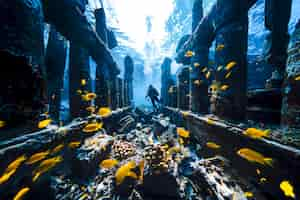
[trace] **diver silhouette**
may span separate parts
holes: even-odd
[[[156,103],[160,104],[158,103],[160,103],[159,96],[159,92],[150,84],[148,88],[148,89],[147,93],[146,98],[149,97],[153,106],[156,112],[158,109],[158,107]]]

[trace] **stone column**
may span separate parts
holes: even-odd
[[[98,63],[96,71],[96,95],[97,93],[96,105],[100,107],[107,107],[111,105],[111,99],[110,95],[111,93],[109,85],[110,85],[109,78],[110,75],[108,70],[107,69],[108,65],[104,62],[100,64]],[[105,44],[107,45],[108,40],[106,22],[105,10],[102,8],[95,10],[96,27],[96,31],[98,35],[104,43]]]
[[[299,134],[300,132],[300,74],[300,50],[299,52],[300,46],[300,19],[296,26],[296,28],[291,38],[290,44],[288,50],[288,59],[286,73],[284,82],[283,93],[282,117],[281,122],[282,126],[287,128],[294,129],[293,132]]]
[[[90,73],[89,60],[89,56],[86,50],[75,44],[71,42],[70,45],[70,55],[69,78],[70,80],[69,85],[69,89],[70,95],[69,93],[70,101],[70,113],[72,118],[85,116],[89,114],[86,110],[87,107],[90,106],[90,102],[87,102],[83,101],[81,97],[81,93],[83,94],[86,92],[91,92],[91,84]]]
[[[177,76],[178,83],[177,84],[178,91],[177,92],[177,100],[178,108],[184,110],[189,110],[189,98],[190,100],[189,86],[190,82],[189,75],[190,72],[189,67],[183,67],[180,71]]]
[[[269,32],[266,38],[264,49],[264,56],[268,63],[273,66],[273,73],[271,78],[267,82],[266,87],[276,88],[280,88],[283,80],[287,57],[287,48],[289,40],[288,27],[289,22],[291,14],[291,10],[292,0],[281,1],[275,0],[265,0],[265,26]]]
[[[67,49],[67,43],[64,37],[59,34],[53,26],[51,26],[50,30],[48,43],[46,51],[45,61],[47,76],[48,93],[49,111],[51,118],[55,120],[59,120],[60,109],[61,101],[61,95],[63,87],[64,72],[66,63]]]
[[[169,58],[165,58],[162,65],[161,66],[161,101],[162,105],[166,106],[167,105],[169,100],[168,97],[168,90],[170,86],[169,83],[170,83],[171,69],[171,64],[172,60]]]
[[[202,41],[197,41],[193,49],[194,55],[191,60],[190,87],[191,98],[190,101],[191,111],[198,113],[208,113],[209,104],[208,93],[208,89],[209,81],[205,76],[207,72],[202,73],[203,69],[208,67],[208,54],[211,43],[209,39],[206,43]],[[193,8],[193,17],[192,28],[193,32],[196,30],[197,26],[204,28],[203,26],[209,26],[209,22],[206,17],[200,25],[199,24],[203,16],[203,11],[202,0],[195,0]],[[205,29],[209,31],[213,29]],[[210,34],[208,33],[201,33],[204,34]],[[198,38],[201,40],[201,37]]]
[[[247,95],[246,97],[247,89],[247,54],[248,18],[247,13],[248,5],[239,0],[231,0],[229,4],[227,0],[219,0],[213,10],[215,14],[214,22],[216,27],[216,48],[215,59],[216,67],[220,70],[217,70],[216,83],[221,86],[218,88],[218,92],[211,99],[211,109],[213,113],[221,117],[236,120],[244,120],[246,113]]]
[[[132,105],[133,95],[133,80],[134,64],[132,58],[130,56],[126,56],[124,60],[125,71],[124,78],[124,85],[125,105],[128,106]]]
[[[123,100],[124,102],[123,98],[124,96],[123,83],[123,79],[119,77],[117,79],[117,106],[118,108],[122,108],[123,106]]]

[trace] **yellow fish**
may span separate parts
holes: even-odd
[[[244,193],[245,197],[249,198],[253,197],[253,193],[251,192],[246,192]]]
[[[100,130],[101,128],[102,130],[103,124],[104,123],[99,123],[96,122],[88,124],[84,127],[83,132],[88,133],[92,133]]]
[[[205,73],[208,69],[209,68],[205,67],[200,71],[203,73]]]
[[[0,121],[0,128],[2,128],[6,126],[6,122],[1,120]]]
[[[264,137],[268,137],[271,131],[269,129],[267,130],[262,130],[254,128],[249,128],[243,132],[243,134],[255,139],[263,138]]]
[[[237,65],[237,63],[233,61],[231,62],[229,62],[226,66],[226,70],[229,71],[230,70]]]
[[[87,84],[87,83],[85,79],[81,79],[81,85],[84,86]]]
[[[142,181],[143,181],[144,173],[145,162],[143,159],[139,164],[140,175],[139,180]]]
[[[81,95],[83,93],[82,90],[78,90],[75,92],[79,95]]]
[[[82,95],[82,100],[85,101],[91,101],[95,99],[96,99],[97,95],[94,93],[88,93],[84,95]]]
[[[25,155],[18,157],[16,160],[10,163],[4,172],[4,173],[0,178],[0,184],[2,184],[8,180],[16,171],[23,162],[27,159]]]
[[[218,66],[217,71],[221,71],[223,68],[223,66]]]
[[[227,79],[231,76],[232,72],[230,72],[226,74],[225,77]]]
[[[47,157],[48,154],[49,156],[50,151],[48,150],[49,151],[41,152],[37,153],[33,155],[27,160],[26,164],[30,165],[40,161]]]
[[[194,83],[196,85],[201,85],[202,81],[203,80],[195,80]]]
[[[96,110],[97,109],[93,106],[90,106],[86,108],[86,112],[87,111],[91,113],[94,113]]]
[[[130,170],[134,170],[132,169],[136,168],[136,165],[134,161],[131,161],[126,164],[125,164],[118,169],[115,174],[116,184],[119,185],[123,182],[126,177],[130,177],[136,179],[138,179],[138,177],[136,173]]]
[[[295,194],[293,190],[294,190],[293,187],[289,182],[290,181],[285,181],[287,180],[283,181],[280,183],[280,188],[284,193],[285,196],[290,197],[295,199]]]
[[[63,158],[60,156],[56,156],[58,157],[55,157],[42,161],[38,167],[33,172],[33,182],[35,182],[41,175],[57,165],[59,163],[63,161]]]
[[[45,119],[47,120],[40,121],[38,124],[38,128],[41,129],[45,128],[53,121],[50,119]]]
[[[106,117],[110,115],[111,115],[112,112],[110,108],[108,107],[103,107],[99,109],[98,114],[99,115],[102,117]]]
[[[194,52],[189,50],[189,51],[186,52],[185,57],[192,57],[196,54]]]
[[[184,140],[181,138],[179,138],[178,141],[180,145],[184,145]]]
[[[81,143],[80,141],[73,141],[75,142],[70,142],[68,145],[69,148],[73,149],[79,147]]]
[[[195,68],[200,67],[200,64],[196,62],[195,64],[194,62],[194,66]]]
[[[51,152],[51,154],[55,154],[62,150],[64,148],[64,144],[59,144],[61,145],[57,145]]]
[[[211,72],[209,70],[206,74],[206,79],[209,79],[211,75]]]
[[[264,157],[261,153],[255,151],[247,148],[241,148],[237,153],[238,155],[247,160],[251,162],[255,162],[263,165],[267,165],[272,166],[273,162],[272,158],[268,158]]]
[[[100,164],[100,166],[101,168],[110,169],[116,166],[119,162],[117,160],[113,159],[106,159],[108,160],[103,160]]]
[[[295,81],[299,81],[300,80],[300,76],[299,74],[296,78],[295,76]]]
[[[229,85],[222,85],[220,88],[220,90],[225,91],[229,88]]]
[[[216,47],[216,51],[220,51],[224,49],[225,45],[221,44],[220,44]]]
[[[264,183],[268,180],[267,179],[263,177],[261,178],[260,179],[260,183]]]
[[[217,149],[221,148],[221,146],[215,143],[211,142],[207,142],[206,145],[207,147],[213,149]]]
[[[216,124],[214,123],[216,122],[212,119],[209,118],[206,120],[207,124],[212,125]]]
[[[183,128],[177,128],[177,134],[182,137],[185,138],[189,138],[190,136],[190,132],[186,130]]]
[[[26,194],[30,191],[30,188],[26,187],[24,188],[23,188],[14,196],[13,200],[22,200]]]

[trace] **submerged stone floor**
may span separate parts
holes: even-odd
[[[189,130],[180,123],[175,125],[169,116],[158,113],[150,113],[140,109],[118,114],[110,118],[111,111],[105,109],[101,114],[103,118],[91,117],[87,119],[77,119],[67,126],[58,128],[59,136],[48,135],[46,129],[43,136],[37,134],[35,137],[21,138],[0,143],[1,156],[9,158],[1,163],[0,176],[0,189],[1,199],[36,199],[105,200],[113,199],[118,200],[128,199],[133,200],[177,200],[242,199],[271,199],[255,183],[243,177],[231,164],[228,158],[222,157],[219,153],[221,146],[213,142],[208,142],[204,145],[200,145]],[[240,153],[240,156],[250,163],[254,161],[264,166],[264,159],[250,152],[248,155]],[[284,188],[282,192],[288,198],[295,195],[293,190]],[[261,171],[257,168],[257,175],[261,180],[261,184],[268,180],[264,178]],[[12,150],[14,145],[20,145],[18,150]],[[15,158],[11,160],[10,151],[14,153]],[[55,139],[55,145],[46,142],[52,143]],[[292,187],[289,182],[287,187]]]

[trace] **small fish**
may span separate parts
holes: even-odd
[[[88,93],[86,94],[81,96],[83,101],[92,101],[92,100],[96,99],[97,95],[94,93]]]
[[[224,49],[225,45],[221,44],[220,44],[216,47],[216,51],[220,51]]]
[[[205,67],[200,71],[203,73],[205,73],[208,69],[209,68]]]
[[[174,88],[172,87],[170,87],[168,91],[168,93],[173,93],[174,92]]]
[[[91,113],[95,113],[96,109],[94,106],[90,106],[86,108],[87,111]]]
[[[190,132],[186,130],[183,128],[177,128],[177,134],[182,137],[185,138],[189,138],[190,136]]]
[[[1,120],[0,121],[0,128],[2,128],[6,126],[6,122]]]
[[[211,142],[207,142],[206,145],[207,147],[213,149],[217,149],[221,148],[221,146],[215,143]]]
[[[229,85],[222,85],[220,88],[220,90],[225,91],[229,88]]]
[[[45,119],[47,120],[40,121],[38,124],[38,128],[41,129],[45,128],[53,121],[50,119]]]
[[[23,155],[17,158],[17,159],[10,163],[4,172],[4,173],[0,178],[0,184],[2,184],[8,180],[16,171],[23,162],[27,159],[25,155]]]
[[[253,197],[253,193],[251,192],[246,192],[244,193],[245,197],[249,198]]]
[[[196,54],[194,52],[189,50],[189,51],[186,52],[185,57],[192,57]]]
[[[262,172],[258,169],[256,169],[256,172],[259,176],[261,173]]]
[[[268,180],[267,179],[263,177],[261,178],[260,179],[260,183],[264,183]]]
[[[262,130],[255,128],[249,128],[243,132],[243,134],[255,139],[259,139],[264,137],[268,137],[271,131],[269,129],[267,130]]]
[[[187,111],[183,111],[180,113],[184,116],[182,117],[188,117],[190,114],[191,113]]]
[[[217,71],[221,71],[223,68],[223,66],[218,66]]]
[[[139,179],[142,183],[143,182],[144,174],[145,162],[143,159],[139,164],[140,175]]]
[[[49,155],[50,151],[48,150],[49,151],[41,152],[37,153],[31,156],[26,162],[27,165],[30,165],[38,162],[44,159]]]
[[[95,123],[90,123],[85,126],[83,130],[83,132],[88,133],[92,133],[100,130],[101,128],[102,130],[103,124],[104,123],[100,123],[94,122]]]
[[[225,67],[228,72],[230,70],[237,65],[237,63],[233,61],[231,62],[230,62],[225,66],[227,67]]]
[[[247,148],[243,148],[238,151],[237,152],[238,155],[247,160],[251,162],[259,163],[259,164],[272,166],[273,162],[272,158],[268,158],[264,157],[261,153],[255,151]]]
[[[100,167],[106,169],[110,169],[116,166],[119,162],[117,160],[113,159],[106,159],[108,160],[104,160],[100,163]]]
[[[178,142],[180,145],[184,145],[184,140],[180,137],[178,140]]]
[[[110,115],[111,115],[112,112],[110,108],[108,107],[103,107],[99,109],[98,114],[99,115],[102,117],[106,117]]]
[[[83,93],[81,89],[80,91],[79,89],[75,92],[79,95],[81,95]]]
[[[51,152],[51,154],[55,154],[62,150],[64,148],[64,144],[60,144],[56,146]]]
[[[296,195],[295,195],[293,186],[288,182],[290,181],[285,180],[280,183],[280,188],[284,193],[285,196],[290,197],[295,199]]]
[[[63,161],[63,158],[60,156],[56,156],[58,157],[55,157],[42,161],[38,167],[33,172],[33,182],[35,182],[40,176],[54,167],[58,164]]]
[[[14,196],[13,200],[22,200],[26,194],[30,191],[30,188],[26,187],[24,188],[23,188]]]
[[[300,75],[296,76],[294,80],[296,81],[300,81]]]
[[[209,79],[211,75],[211,72],[209,70],[206,74],[206,79]]]
[[[85,86],[87,83],[85,79],[81,79],[81,86]]]
[[[200,64],[196,62],[195,64],[194,62],[194,66],[195,68],[200,67]]]
[[[212,119],[208,118],[206,121],[208,125],[215,125],[215,121]]]
[[[226,80],[227,79],[231,76],[232,72],[228,72],[225,76]]]
[[[192,72],[193,70],[193,68],[191,67],[189,67],[189,71]]]
[[[81,142],[79,141],[72,141],[74,142],[70,142],[68,145],[69,148],[74,149],[80,146],[81,144]]]
[[[115,174],[116,184],[119,185],[124,181],[126,177],[130,177],[134,179],[138,179],[138,177],[136,173],[130,170],[134,170],[132,169],[136,168],[136,165],[134,161],[132,161],[128,162],[129,163],[123,165],[117,170]]]

